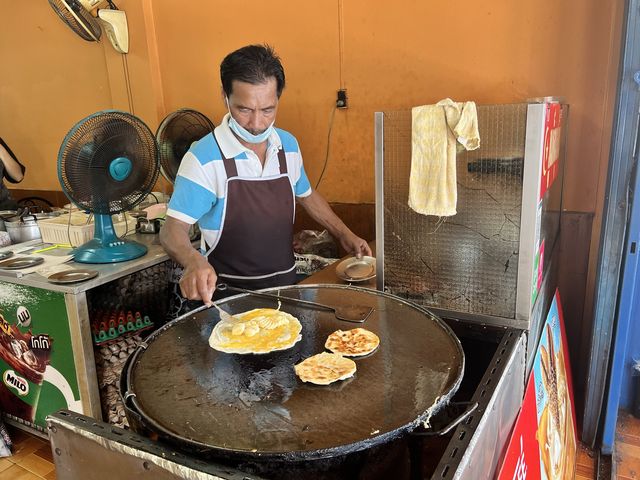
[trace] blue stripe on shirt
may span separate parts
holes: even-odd
[[[198,184],[184,177],[178,175],[175,182],[174,191],[169,203],[169,208],[178,211],[197,220],[210,210],[217,203],[219,199],[214,193]]]
[[[282,145],[283,149],[287,152],[299,152],[299,147],[297,141],[293,135],[286,131],[276,128],[276,130],[280,138]]]
[[[198,223],[201,229],[210,230],[220,230],[221,228],[223,211],[224,211],[225,198],[223,197],[221,198],[217,198],[217,201],[211,210],[198,220]]]
[[[215,141],[212,133],[209,133],[198,141],[191,145],[190,150],[200,163],[201,165],[205,165],[209,162],[222,159],[220,152]]]
[[[295,184],[294,188],[294,192],[296,196],[304,195],[311,187],[310,183],[307,176],[303,165],[301,165],[300,173],[300,177]]]

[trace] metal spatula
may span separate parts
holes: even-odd
[[[214,307],[218,310],[221,321],[231,322],[238,321],[236,317],[230,314],[215,304],[208,305],[204,304],[179,316],[173,321],[178,321],[210,308]]]
[[[311,307],[320,308],[327,310],[333,311],[336,318],[340,320],[355,323],[364,323],[373,311],[372,307],[361,305],[339,306],[331,306],[315,302],[268,293],[253,291],[236,287],[229,286],[226,284],[219,284],[216,288],[221,291],[228,290],[269,298],[276,299],[286,302],[307,305]]]

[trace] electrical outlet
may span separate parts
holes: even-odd
[[[341,89],[337,91],[337,95],[336,106],[337,108],[344,109],[348,108],[346,89]]]

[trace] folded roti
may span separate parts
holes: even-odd
[[[376,350],[380,343],[379,337],[374,333],[363,328],[356,328],[346,331],[338,330],[329,335],[325,344],[325,348],[335,353],[345,356],[361,356],[369,354]]]
[[[262,354],[290,348],[302,338],[301,333],[302,327],[297,318],[283,311],[267,308],[261,308],[234,315],[231,321],[221,321],[216,324],[209,338],[209,345],[214,349],[226,353],[249,354]]]
[[[324,352],[308,358],[293,367],[297,376],[304,382],[308,382],[320,385],[327,385],[339,380],[343,380],[352,376],[356,371],[356,365],[354,361],[336,354]]]

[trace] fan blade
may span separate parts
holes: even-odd
[[[69,198],[81,208],[99,214],[111,214],[129,210],[145,199],[156,183],[159,172],[158,151],[154,136],[142,120],[126,112],[114,111],[107,111],[94,114],[78,122],[69,132],[62,143],[58,158],[58,175],[63,189]]]
[[[83,6],[76,0],[49,0],[50,5],[62,21],[75,33],[86,41],[99,41],[101,36],[101,29],[97,22]]]

